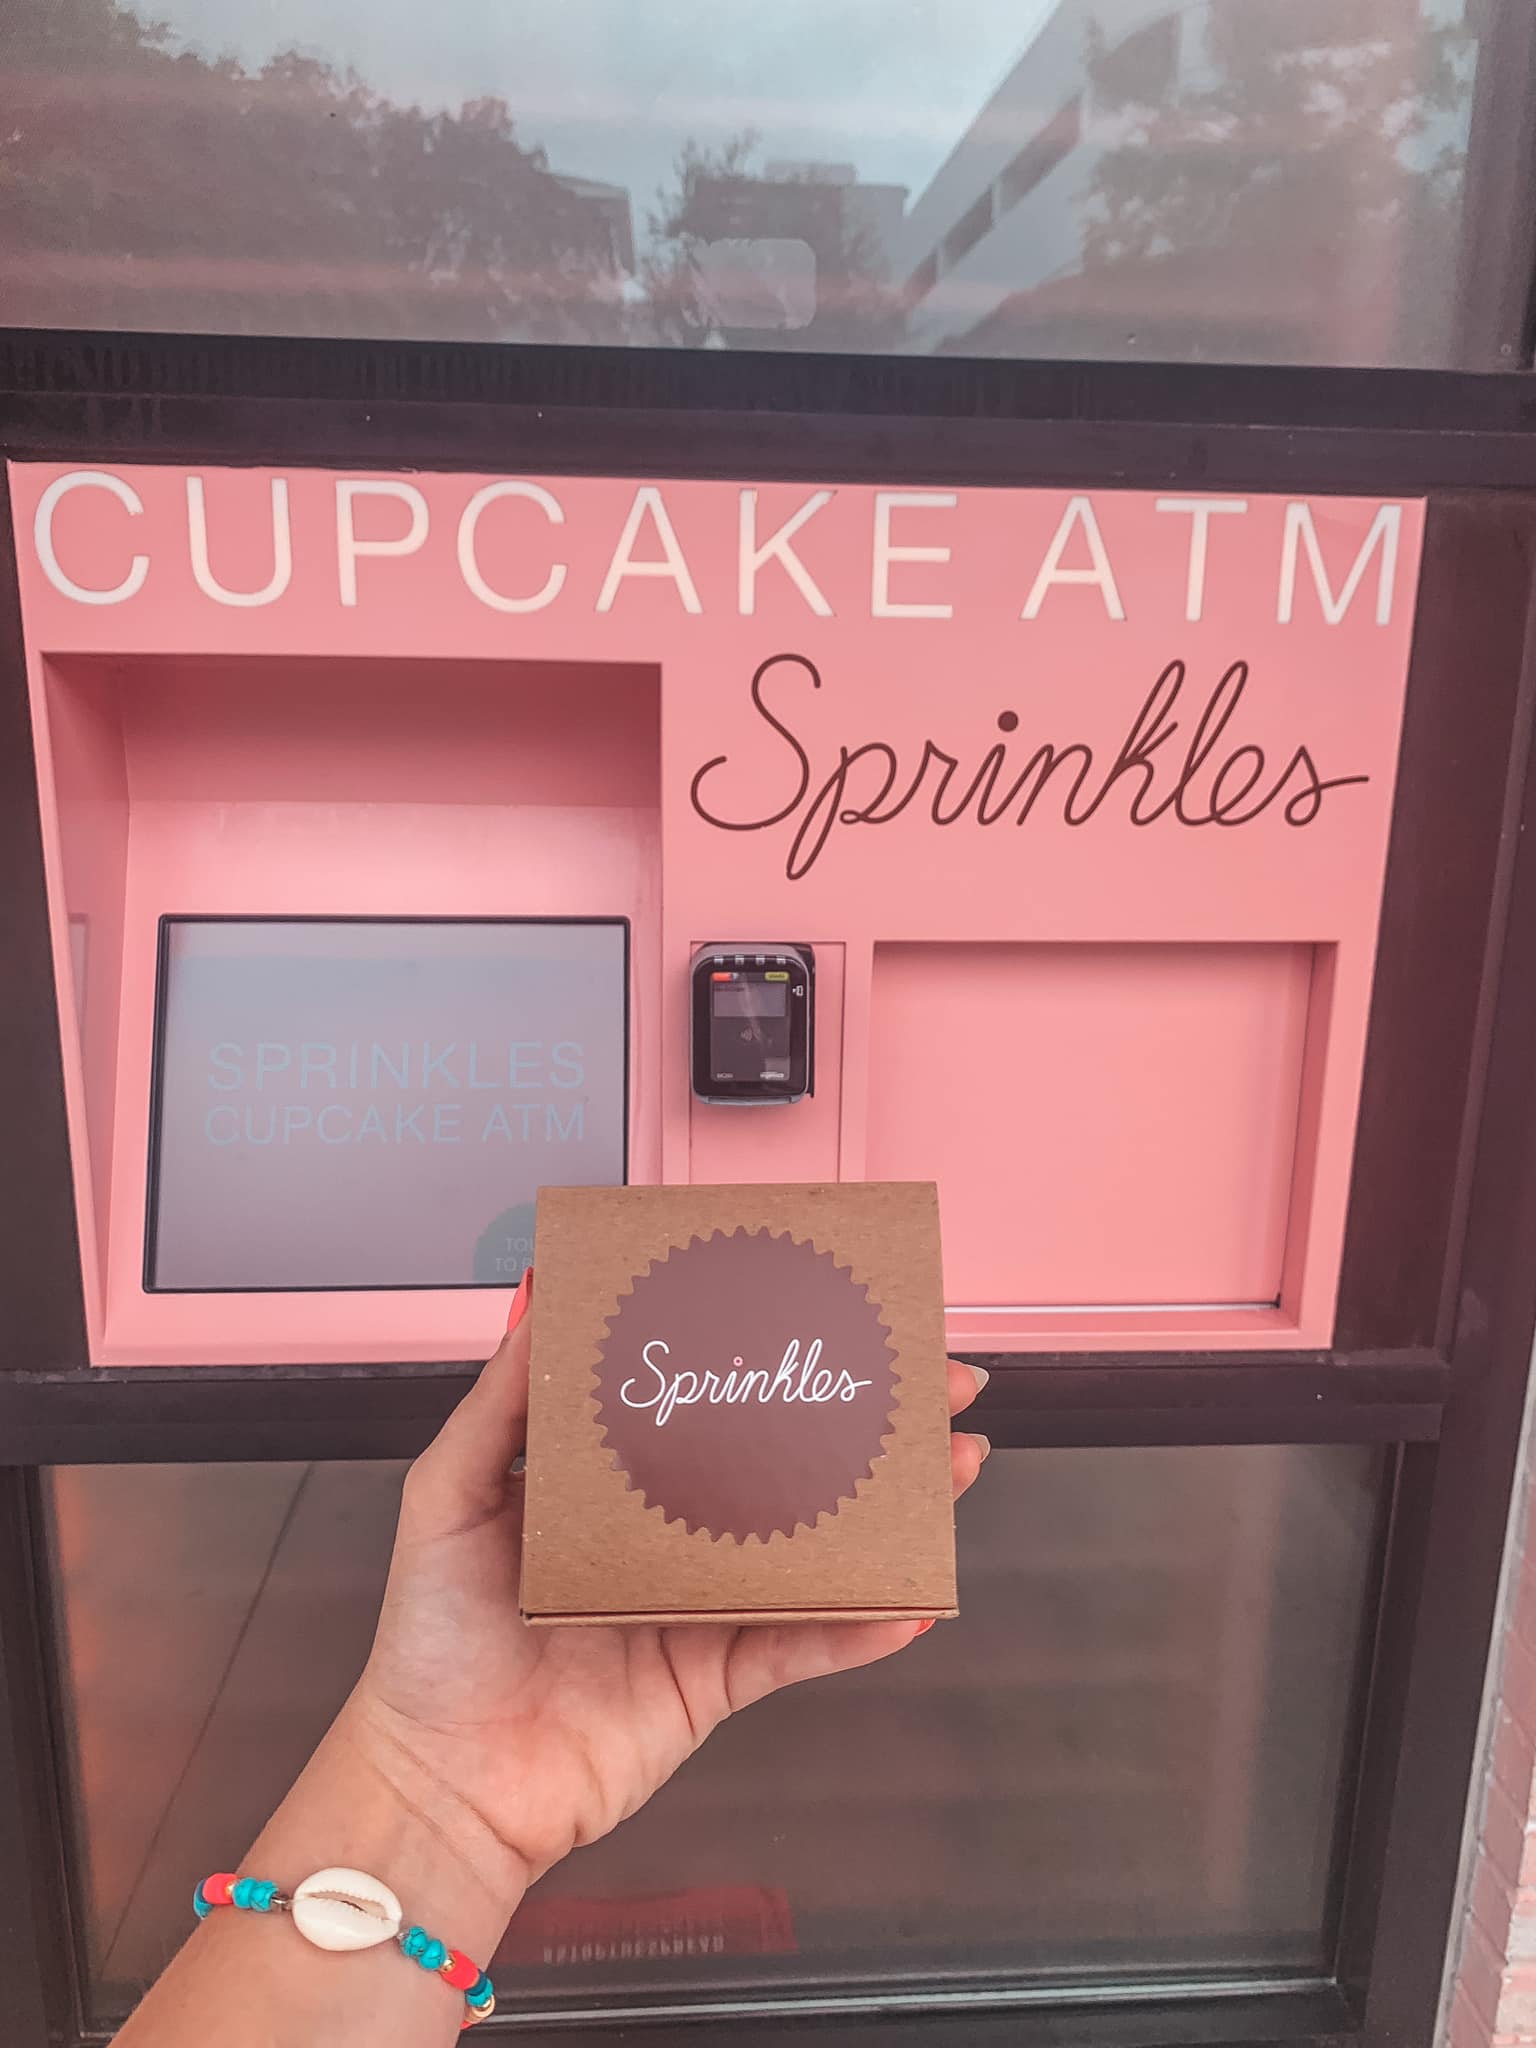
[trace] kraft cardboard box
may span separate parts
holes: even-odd
[[[937,1196],[932,1184],[547,1189],[539,1194],[522,1591],[523,1613],[531,1624],[952,1616],[956,1611],[953,1512]]]

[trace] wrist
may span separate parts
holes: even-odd
[[[349,1702],[241,1868],[275,1881],[286,1891],[319,1868],[353,1867],[377,1878],[398,1895],[408,1925],[417,1924],[486,1967],[529,1883],[527,1868],[474,1812],[470,1804],[443,1786],[355,1700]]]

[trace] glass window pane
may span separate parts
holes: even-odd
[[[1360,1447],[999,1451],[961,1513],[963,1613],[890,1663],[777,1697],[731,1721],[640,1816],[550,1873],[516,1920],[494,1971],[515,2009],[664,1993],[687,1999],[811,1995],[877,1984],[918,1997],[969,1984],[1143,1983],[1325,1973],[1338,1815],[1345,1810],[1387,1460]],[[392,1465],[60,1469],[48,1485],[79,1888],[94,2010],[110,2021],[185,1936],[189,1885],[246,1846],[347,1691],[371,1638],[401,1474]]]
[[[1497,363],[1501,337],[1456,335],[1470,173],[1492,192],[1520,179],[1518,116],[1472,121],[1508,59],[1525,0],[1082,0],[790,0],[750,12],[703,0],[568,0],[543,10],[475,0],[445,10],[380,0],[9,0],[7,131],[0,143],[0,323],[201,331],[1315,363]],[[1525,260],[1514,245],[1478,257],[1500,268]]]

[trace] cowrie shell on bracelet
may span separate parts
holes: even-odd
[[[315,1947],[334,1952],[363,1950],[397,1939],[403,1922],[403,1909],[393,1892],[379,1880],[355,1869],[336,1867],[323,1870],[301,1882],[292,1896],[291,1917],[298,1932]]]

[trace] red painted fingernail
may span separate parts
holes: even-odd
[[[929,1618],[919,1623],[916,1633],[919,1636],[931,1630],[935,1623],[934,1618]]]
[[[534,1278],[533,1268],[529,1266],[526,1270],[511,1302],[506,1328],[509,1333],[517,1327],[526,1312],[532,1297]]]

